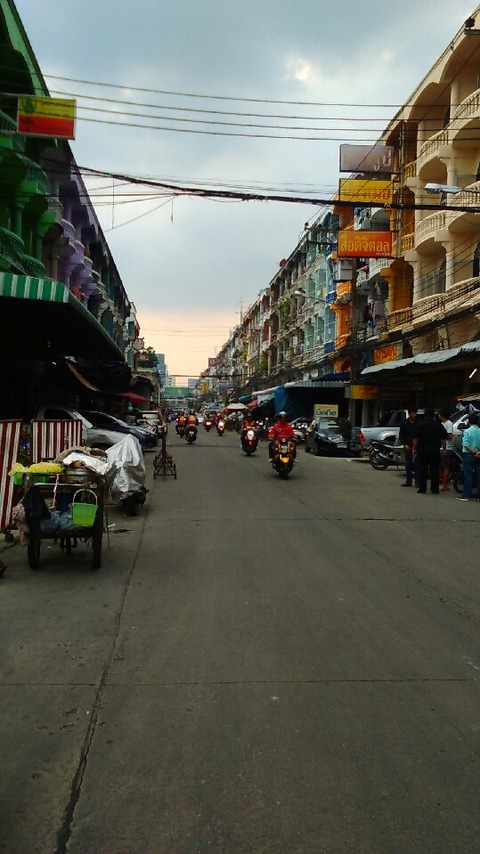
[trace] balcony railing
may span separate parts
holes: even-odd
[[[412,308],[412,322],[424,321],[432,315],[436,314],[444,308],[445,294],[438,294],[436,295],[428,296],[417,301]]]
[[[477,89],[464,99],[458,106],[453,113],[452,120],[455,124],[455,130],[461,129],[461,124],[471,119],[478,119],[480,108],[480,89]]]
[[[419,224],[416,229],[414,237],[415,241],[415,247],[417,247],[428,240],[433,238],[438,231],[446,227],[447,219],[447,212],[442,210],[443,211],[436,212],[424,218]]]
[[[440,148],[445,145],[448,145],[448,128],[443,128],[427,140],[421,145],[417,161],[417,169],[419,169],[421,161],[425,161],[438,154]]]

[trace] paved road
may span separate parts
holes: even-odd
[[[170,448],[179,476],[153,482],[145,510],[132,521],[111,511],[109,520],[127,531],[111,534],[101,570],[93,573],[85,551],[68,557],[42,543],[42,571],[31,572],[19,545],[1,555],[9,567],[0,584],[0,721],[0,850],[13,854],[149,854],[366,852],[458,854],[479,851],[480,670],[479,631],[478,502],[459,503],[449,494],[418,496],[415,490],[400,489],[401,472],[375,472],[365,462],[316,458],[301,451],[291,479],[283,483],[268,466],[265,446],[251,459],[242,455],[235,435],[202,434],[192,448],[172,435]]]

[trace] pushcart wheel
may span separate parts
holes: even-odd
[[[98,512],[92,530],[92,551],[93,549],[92,566],[93,569],[99,569],[101,566],[102,540],[103,532],[103,518]]]
[[[41,536],[39,526],[30,525],[29,541],[27,547],[28,562],[29,566],[32,570],[36,570],[39,568],[40,558]]]

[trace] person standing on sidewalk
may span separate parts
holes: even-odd
[[[404,452],[406,481],[400,485],[403,487],[411,487],[414,470],[413,453],[413,439],[415,434],[417,415],[417,409],[409,406],[407,419],[401,423],[399,433],[399,441],[402,443]]]
[[[462,453],[463,463],[464,485],[462,496],[456,496],[456,500],[467,501],[471,498],[474,474],[476,478],[477,493],[480,497],[480,436],[479,417],[477,413],[471,413],[468,418],[469,425],[462,434]]]
[[[453,424],[449,417],[449,413],[446,409],[439,413],[439,419],[447,433],[447,437],[445,449],[442,449],[440,457],[440,476],[441,482],[440,491],[449,491],[449,482],[451,467],[452,456],[454,455],[452,442],[453,434]]]
[[[425,420],[418,422],[413,443],[414,451],[416,455],[417,477],[418,487],[417,492],[424,495],[427,490],[427,474],[430,473],[430,490],[432,494],[439,494],[440,449],[445,447],[447,436],[447,432],[437,418],[433,409],[425,409]]]

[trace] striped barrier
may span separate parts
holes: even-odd
[[[10,526],[13,501],[14,489],[13,479],[9,477],[9,473],[14,463],[18,460],[20,449],[22,422],[21,420],[7,420],[5,421],[0,421],[0,531],[3,532]]]
[[[66,420],[31,420],[31,463],[36,463],[45,460],[52,460],[69,447],[82,445],[82,421],[78,419],[70,419]]]

